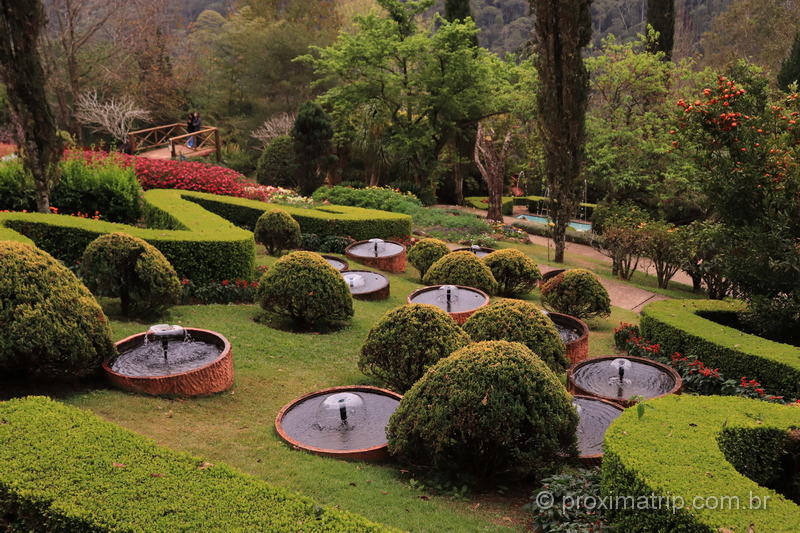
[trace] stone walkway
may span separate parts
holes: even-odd
[[[600,276],[600,281],[609,293],[612,305],[639,313],[646,303],[668,299],[668,297],[636,287],[621,280],[609,278]],[[601,262],[610,265],[611,259],[590,246],[567,242],[565,250],[570,262],[591,269],[594,263]],[[485,217],[487,211],[468,207],[438,205],[433,207],[453,208]],[[536,235],[529,235],[530,242],[544,247],[552,246],[552,241],[548,238]],[[649,260],[641,259],[637,270],[644,272],[655,272]],[[691,280],[684,272],[679,271],[673,279],[677,282],[691,285]],[[560,267],[540,263],[540,268],[543,273]],[[519,220],[513,217],[504,216],[504,223],[510,224]]]

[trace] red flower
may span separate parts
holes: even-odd
[[[221,284],[224,286],[228,286],[230,282],[228,282],[230,281],[226,279],[221,282]]]

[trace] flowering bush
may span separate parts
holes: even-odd
[[[193,283],[185,277],[181,282],[183,289],[183,301],[189,303],[214,304],[253,304],[260,284],[256,281],[242,279],[230,280],[225,279],[219,282],[204,284]]]

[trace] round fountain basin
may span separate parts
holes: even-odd
[[[346,386],[325,389],[308,394],[294,400],[282,408],[276,417],[275,426],[280,437],[294,448],[325,456],[358,461],[380,461],[388,458],[386,429],[389,419],[397,408],[402,396],[389,390],[368,386]],[[335,407],[337,399],[349,399],[345,404],[353,406],[347,415],[347,424],[342,422]]]
[[[457,248],[452,251],[454,252],[465,251],[469,251],[475,254],[477,257],[482,258],[497,250],[487,247],[460,247],[462,248]]]
[[[387,277],[379,273],[363,270],[352,270],[341,273],[353,297],[362,300],[383,300],[388,298],[390,294],[390,284]]]
[[[185,328],[191,339],[191,343],[184,343],[181,339],[169,342],[166,362],[163,356],[161,342],[152,340],[146,343],[146,333],[137,334],[116,343],[118,355],[103,362],[102,367],[111,382],[117,387],[130,392],[161,396],[203,396],[225,391],[233,385],[233,365],[231,345],[225,337],[213,331],[193,328]]]
[[[628,356],[624,357],[612,356],[605,356],[580,362],[569,368],[567,374],[570,392],[592,396],[614,402],[625,407],[635,404],[633,397],[641,397],[647,399],[680,393],[682,386],[682,379],[674,369],[660,363],[644,358]],[[622,383],[619,382],[618,369],[612,366],[611,362],[620,359],[630,362],[630,367],[626,369]]]
[[[612,422],[623,412],[623,408],[615,403],[595,397],[580,395],[576,395],[573,402],[580,407],[579,412],[580,421],[577,430],[577,436],[578,458],[587,466],[596,466],[600,464],[603,455],[602,448],[605,433]]]
[[[576,317],[564,314],[551,312],[546,313],[554,323],[566,347],[566,355],[572,365],[588,358],[589,345],[589,329],[587,324]]]
[[[364,265],[381,270],[393,273],[405,272],[406,266],[406,247],[398,242],[386,240],[388,241],[382,241],[376,254],[375,243],[371,241],[359,241],[348,246],[345,250],[346,257]]]
[[[332,266],[337,270],[341,272],[345,271],[349,269],[349,265],[347,261],[343,259],[339,258],[335,256],[322,254],[322,257]]]
[[[407,297],[407,303],[412,304],[427,304],[434,305],[449,313],[452,318],[459,324],[463,324],[471,315],[479,309],[489,304],[490,297],[484,292],[475,288],[458,285],[454,285],[453,298],[449,307],[443,299],[440,290],[445,285],[433,285],[435,286],[424,287],[414,291]]]

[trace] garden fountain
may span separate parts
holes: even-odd
[[[118,356],[103,362],[103,368],[112,383],[124,390],[153,395],[199,396],[222,392],[233,385],[233,368],[231,347],[227,339],[218,333],[206,330],[163,324],[150,326],[146,332],[134,335],[116,343]]]
[[[580,418],[577,430],[577,436],[578,458],[588,466],[597,466],[602,458],[602,447],[605,433],[611,423],[624,411],[619,405],[603,399],[581,395],[575,395],[573,402]]]
[[[566,357],[574,364],[584,360],[588,357],[589,337],[589,329],[586,323],[574,316],[554,312],[542,311],[549,317],[556,327],[566,348]]]
[[[373,268],[393,273],[404,272],[406,267],[406,250],[405,246],[397,242],[379,239],[371,239],[367,241],[359,241],[348,246],[345,250],[345,255],[350,259]]]
[[[407,304],[428,304],[437,306],[449,314],[457,323],[463,324],[476,310],[489,304],[489,296],[484,292],[478,289],[459,285],[436,285],[416,290],[407,297]]]
[[[353,297],[362,300],[379,300],[388,299],[390,292],[390,286],[388,278],[379,273],[363,270],[354,270],[341,273]]]
[[[660,363],[644,358],[628,356],[624,357],[605,356],[580,362],[568,369],[568,380],[571,393],[584,394],[611,401],[626,407],[635,404],[638,398],[648,399],[681,392],[682,379],[674,369]]]
[[[301,397],[284,406],[277,415],[275,423],[277,432],[281,438],[296,449],[302,449],[320,455],[359,461],[379,461],[388,457],[386,429],[389,419],[397,408],[403,396],[387,390],[369,386],[349,386],[324,389]]]
[[[469,251],[476,255],[478,258],[482,258],[486,256],[495,251],[495,249],[481,246],[477,245],[473,245],[468,247],[457,248],[453,250],[454,252],[463,251]]]
[[[328,255],[322,254],[323,259],[324,259],[332,266],[337,270],[341,272],[349,270],[349,265],[347,261],[338,257],[332,255]]]

